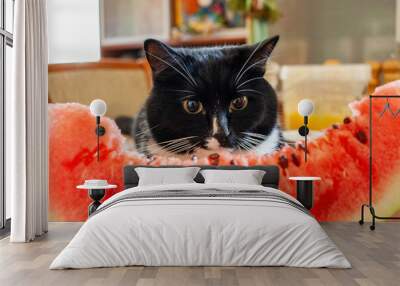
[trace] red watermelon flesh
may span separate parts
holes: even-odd
[[[124,139],[114,121],[107,118],[102,118],[101,123],[106,129],[106,133],[100,140],[100,161],[97,163],[97,141],[95,131],[95,118],[91,115],[87,106],[74,103],[66,104],[49,104],[49,155],[50,159],[49,178],[49,216],[50,220],[67,221],[81,221],[87,219],[87,208],[91,201],[85,190],[77,190],[76,186],[83,183],[87,179],[105,179],[118,185],[118,189],[107,191],[106,198],[117,192],[122,190],[122,168],[127,162],[127,158],[122,149]],[[142,158],[138,158],[131,163],[140,163]]]
[[[297,148],[286,147],[272,156],[265,157],[264,164],[278,163],[281,167],[282,179],[280,189],[293,193],[295,187],[293,182],[286,179],[290,176],[318,176],[323,179],[317,186],[315,192],[315,206],[311,211],[320,221],[336,221],[359,220],[361,203],[368,203],[369,179],[369,100],[366,96],[361,101],[353,102],[350,106],[353,112],[353,117],[344,119],[343,124],[333,126],[325,131],[324,135],[310,143],[308,149],[309,154],[307,164],[303,161],[304,153],[301,142]],[[400,116],[395,118],[388,112],[380,116],[386,102],[385,98],[373,99],[372,110],[373,138],[373,162],[372,166],[373,182],[373,200],[378,214],[384,216],[394,215],[400,208],[400,178],[397,174],[400,170]],[[376,90],[375,95],[400,94],[400,80],[387,86],[382,86]],[[400,109],[400,99],[389,99],[391,108],[394,112]]]
[[[49,106],[50,174],[50,219],[65,221],[81,221],[87,219],[87,207],[90,202],[86,192],[76,190],[75,186],[82,183],[86,179],[105,179],[120,186],[117,190],[108,192],[107,197],[114,193],[122,190],[122,167],[127,164],[176,165],[210,164],[215,165],[243,165],[276,164],[280,166],[281,172],[280,189],[295,196],[295,183],[288,180],[288,176],[318,176],[322,178],[322,182],[316,183],[314,207],[312,212],[320,221],[336,221],[359,220],[360,204],[368,202],[369,172],[368,146],[369,142],[369,101],[367,97],[350,105],[354,115],[350,118],[345,118],[342,124],[335,125],[325,131],[324,135],[310,142],[308,149],[309,154],[307,163],[304,162],[303,142],[298,142],[297,147],[285,147],[271,155],[259,156],[252,153],[242,154],[233,154],[223,151],[204,157],[195,157],[186,160],[170,157],[160,157],[149,160],[135,153],[130,153],[123,150],[124,138],[113,121],[107,118],[102,118],[102,124],[106,129],[106,135],[101,138],[101,162],[96,161],[95,119],[90,113],[87,106],[76,104],[54,104]],[[388,112],[379,118],[379,114],[386,103],[386,99],[375,99],[373,106],[373,149],[374,159],[373,163],[374,201],[379,215],[391,215],[400,210],[400,179],[398,175],[400,168],[400,115],[394,119]],[[376,89],[376,94],[400,94],[400,81]],[[400,99],[390,100],[392,110],[397,111],[400,107]]]

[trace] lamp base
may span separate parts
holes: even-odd
[[[104,197],[105,193],[105,189],[90,189],[89,192],[89,197],[94,201],[89,205],[88,210],[89,217],[93,212],[95,212],[97,209],[101,204],[100,200]]]
[[[313,206],[313,181],[311,180],[298,180],[297,183],[297,200],[301,202],[304,206],[306,209],[310,210]]]
[[[304,137],[309,134],[309,128],[306,126],[305,125],[301,126],[298,130],[299,134]]]
[[[106,131],[104,127],[100,125],[98,125],[95,130],[96,135],[101,136],[105,135]]]

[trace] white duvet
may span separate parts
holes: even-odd
[[[298,202],[289,196],[278,190],[261,186],[221,184],[181,184],[175,185],[135,187],[116,194],[101,205],[98,213],[89,218],[72,240],[51,264],[49,269],[105,267],[136,265],[155,266],[281,266],[349,268],[350,264],[342,253],[330,239],[315,219],[310,215],[288,204],[265,200],[261,198],[210,197],[154,198],[115,202],[133,192],[187,190],[205,192],[210,189],[219,191],[262,190],[288,198],[294,202]]]

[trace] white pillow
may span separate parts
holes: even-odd
[[[264,177],[266,171],[259,170],[220,170],[210,169],[206,170],[199,171],[204,178],[206,184],[213,183],[229,183],[240,184],[257,185],[261,185],[263,177]]]
[[[156,168],[136,167],[135,170],[139,176],[139,180],[138,185],[140,186],[157,185],[174,184],[195,183],[194,179],[201,168],[197,167],[188,167],[180,168],[182,167],[174,168]]]

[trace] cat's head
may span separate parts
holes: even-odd
[[[152,70],[153,78],[153,88],[146,104],[147,118],[152,135],[157,144],[168,151],[176,153],[189,153],[198,148],[211,149],[221,147],[225,148],[251,150],[264,142],[277,127],[277,97],[272,87],[264,78],[266,63],[280,37],[276,36],[254,45],[229,46],[206,48],[173,48],[161,42],[151,39],[145,41],[144,46],[147,58]]]

